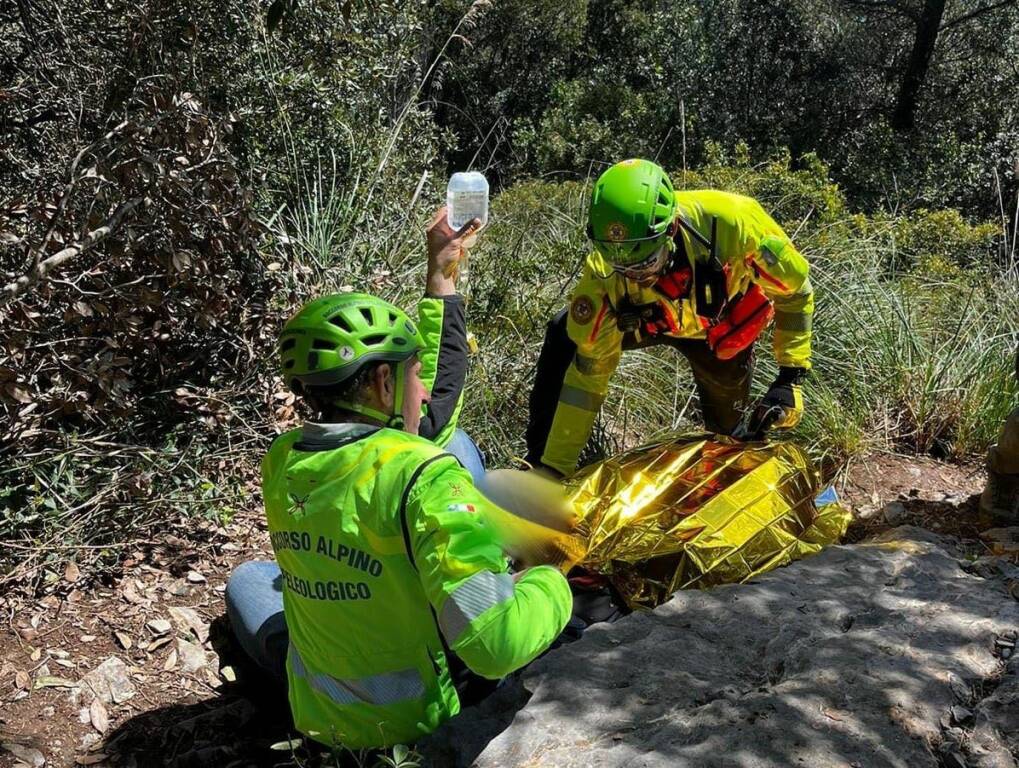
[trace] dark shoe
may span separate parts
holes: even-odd
[[[980,500],[980,511],[1006,523],[1019,523],[1019,474],[1003,474],[989,469],[987,484]]]

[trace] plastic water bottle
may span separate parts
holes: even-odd
[[[447,222],[450,228],[457,231],[473,219],[479,219],[483,228],[488,219],[489,185],[483,174],[477,171],[455,172],[450,178],[447,188]],[[469,275],[467,250],[473,246],[476,240],[476,232],[463,241],[463,252],[457,268],[460,291],[466,297],[469,293]]]
[[[488,219],[489,185],[484,175],[478,171],[455,172],[450,178],[447,189],[447,223],[455,232],[474,218],[480,219],[482,228],[486,224]]]

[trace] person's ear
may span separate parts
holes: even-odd
[[[384,363],[377,366],[373,378],[373,387],[380,402],[387,409],[393,407],[395,399],[395,382],[393,378],[393,371],[390,365]]]

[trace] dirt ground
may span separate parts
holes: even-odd
[[[272,557],[264,521],[256,511],[239,514],[229,525],[201,524],[186,539],[173,535],[131,553],[123,564],[121,575],[110,583],[88,583],[71,565],[64,574],[63,583],[43,599],[8,598],[0,641],[0,739],[8,748],[0,753],[0,766],[20,764],[9,746],[21,745],[20,762],[35,765],[62,766],[85,765],[170,766],[293,765],[289,749],[269,748],[292,737],[285,695],[251,667],[234,645],[224,613],[223,593],[232,568],[242,561]],[[94,697],[103,681],[90,685],[86,677],[106,661],[124,688],[117,696]]]
[[[979,534],[993,525],[990,519],[980,519],[978,512],[978,498],[984,486],[986,476],[982,464],[950,464],[923,457],[910,457],[878,453],[857,459],[843,472],[837,485],[840,497],[854,512],[855,519],[846,538],[851,543],[889,528],[888,505],[898,502],[903,508],[892,507],[894,525],[913,524],[942,534],[958,536],[964,539],[979,539]]]
[[[223,592],[231,569],[241,561],[269,558],[271,550],[261,515],[254,511],[241,514],[228,525],[200,524],[185,538],[173,534],[128,555],[118,576],[107,583],[91,583],[69,564],[59,585],[43,598],[6,595],[0,645],[0,765],[53,766],[96,765],[127,766],[276,766],[309,764],[301,752],[291,754],[292,730],[284,693],[248,665],[232,642],[224,612]],[[992,525],[978,517],[976,499],[984,480],[981,468],[877,453],[857,460],[848,468],[837,487],[844,503],[857,515],[847,538],[854,542],[896,525],[911,524],[960,537],[976,556],[991,550],[980,534]]]

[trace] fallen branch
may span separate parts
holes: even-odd
[[[124,217],[140,205],[145,198],[137,197],[120,204],[104,225],[88,233],[81,242],[63,249],[43,260],[37,262],[29,272],[4,286],[0,291],[0,307],[4,306],[20,296],[58,267],[80,255],[87,252],[119,228]]]
[[[126,121],[121,124],[78,152],[73,159],[68,171],[68,181],[59,198],[56,209],[51,218],[46,232],[40,244],[31,250],[32,256],[32,269],[29,274],[38,268],[41,254],[45,251],[64,214],[68,202],[76,186],[83,177],[77,175],[77,169],[83,158],[116,136],[127,124]]]

